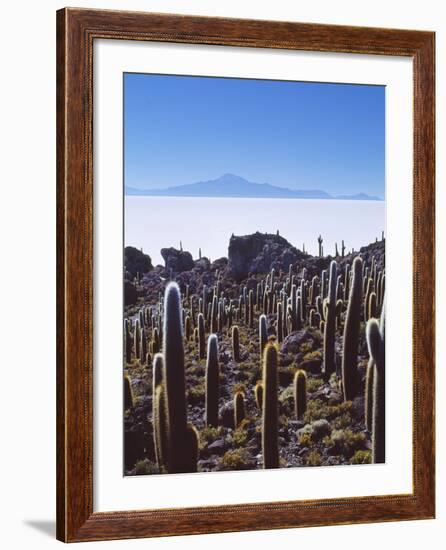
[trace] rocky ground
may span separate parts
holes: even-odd
[[[281,466],[286,467],[370,463],[370,435],[364,425],[364,382],[366,366],[369,358],[365,338],[365,323],[361,323],[358,365],[362,388],[355,400],[344,402],[340,385],[344,308],[336,334],[336,354],[337,372],[327,381],[322,374],[323,358],[323,336],[319,329],[305,324],[302,329],[290,333],[280,345],[279,388],[279,447]],[[188,252],[171,248],[162,251],[166,266],[152,266],[149,258],[138,251],[126,249],[125,318],[135,318],[142,306],[156,306],[169,280],[176,280],[183,292],[188,287],[189,296],[202,296],[203,284],[212,289],[219,278],[222,293],[229,299],[238,299],[243,286],[255,291],[257,284],[274,268],[279,286],[285,283],[290,263],[297,278],[304,267],[307,271],[307,280],[327,269],[332,259],[337,259],[340,274],[359,252],[368,266],[374,256],[378,269],[384,270],[385,242],[379,241],[342,257],[313,257],[296,249],[280,236],[259,234],[231,238],[228,257],[211,262],[206,258],[193,259]],[[261,413],[254,395],[255,383],[262,378],[258,328],[260,309],[256,308],[253,329],[239,321],[241,357],[239,363],[233,360],[230,330],[225,327],[218,334],[220,371],[219,428],[206,427],[204,420],[205,392],[205,359],[199,359],[197,344],[191,339],[185,343],[185,354],[188,419],[199,432],[199,452],[198,471],[253,469],[262,468],[261,437]],[[152,424],[152,368],[150,358],[145,365],[135,357],[124,366],[133,390],[134,406],[125,411],[125,475],[160,473],[155,460]],[[295,419],[292,381],[298,368],[307,372],[307,409],[302,420]],[[238,427],[234,426],[233,395],[240,388],[245,394],[246,417]],[[275,337],[276,314],[269,314],[268,331],[270,336]],[[141,264],[146,273],[138,272]],[[210,333],[207,325],[206,336]]]

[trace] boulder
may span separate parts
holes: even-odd
[[[298,250],[294,247],[285,239],[279,235],[256,232],[254,234],[242,236],[236,236],[232,235],[229,243],[228,254],[228,268],[229,274],[237,280],[241,280],[247,277],[251,273],[265,273],[274,267],[278,272],[281,268],[284,271],[288,270],[290,263],[294,263],[306,257],[304,253]]]
[[[313,343],[317,340],[313,333],[306,329],[302,329],[291,333],[284,339],[281,345],[280,352],[286,354],[298,354],[300,350],[300,346],[305,342],[309,341]]]
[[[165,268],[167,272],[171,270],[176,273],[190,270],[194,268],[195,264],[192,257],[191,253],[186,251],[180,250],[171,247],[161,249],[161,254],[165,262]]]

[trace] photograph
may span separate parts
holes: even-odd
[[[385,86],[181,75],[127,73],[123,74],[123,196],[124,200],[123,301],[123,464],[124,476],[368,464],[385,462],[385,250],[386,246],[385,157]]]

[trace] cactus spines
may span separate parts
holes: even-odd
[[[366,429],[372,434],[373,405],[373,388],[374,372],[375,366],[374,361],[371,357],[368,363],[366,372],[365,389],[365,397],[364,412]]]
[[[166,401],[168,436],[168,451],[167,464],[169,473],[181,473],[194,471],[196,468],[189,453],[184,452],[189,435],[188,436],[186,409],[184,351],[181,309],[181,299],[179,287],[176,283],[172,282],[167,285],[165,293],[164,323],[163,336],[164,368],[163,377],[166,393]]]
[[[358,380],[357,359],[359,340],[360,321],[362,301],[362,275],[363,261],[359,256],[354,259],[352,266],[352,279],[350,287],[350,293],[344,327],[343,344],[342,369],[342,382],[344,398],[345,401],[353,400],[358,390]]]
[[[372,463],[381,463],[385,461],[385,299],[384,297],[383,308],[381,315],[380,323],[375,319],[370,319],[366,328],[366,333],[369,353],[375,364],[373,379],[373,396],[372,419]]]
[[[192,327],[191,323],[191,319],[189,315],[186,315],[184,323],[185,331],[184,329],[185,335],[185,340],[188,342],[190,340]]]
[[[154,438],[155,455],[160,473],[167,461],[167,425],[166,414],[165,391],[163,387],[163,366],[164,360],[162,354],[158,353],[154,356],[153,367],[153,399],[152,403],[153,409],[152,419]]]
[[[260,411],[262,411],[263,405],[263,393],[264,389],[263,386],[263,382],[259,380],[256,384],[254,392],[255,394],[255,398],[257,406],[258,407]]]
[[[277,340],[280,344],[283,340],[283,311],[282,302],[278,302],[277,305]]]
[[[128,375],[125,375],[124,378],[124,410],[127,410],[133,407],[133,394],[130,379]]]
[[[337,271],[337,263],[333,260],[330,265],[330,271],[328,287],[328,298],[325,303],[325,318],[324,341],[324,374],[327,380],[335,370],[336,366],[335,361],[335,339],[336,317],[336,293]]]
[[[235,393],[234,398],[234,425],[236,429],[245,417],[246,416],[245,407],[245,397],[244,392],[240,390]]]
[[[132,336],[130,330],[130,324],[128,319],[125,319],[124,324],[125,343],[126,363],[131,363],[132,347]]]
[[[199,354],[199,358],[202,359],[205,357],[205,328],[204,317],[202,313],[201,312],[198,316],[198,334]]]
[[[248,304],[249,308],[248,317],[249,327],[253,329],[254,323],[254,294],[252,288],[249,292],[248,299]]]
[[[140,350],[141,334],[140,323],[139,319],[135,319],[134,340],[134,345],[136,359],[140,357]]]
[[[298,370],[295,374],[293,388],[295,408],[295,414],[297,419],[301,420],[306,410],[307,403],[306,384],[307,377],[304,370]]]
[[[206,426],[218,427],[218,410],[219,388],[219,374],[218,351],[218,340],[216,334],[212,334],[209,336],[208,343],[205,386],[206,386],[205,415]]]
[[[237,325],[232,326],[232,344],[233,358],[236,363],[240,362],[240,355],[239,334],[239,329]]]
[[[262,436],[263,468],[279,468],[278,435],[278,349],[276,345],[272,343],[268,343],[265,348],[263,356],[263,404],[262,427]]]
[[[262,358],[263,356],[264,349],[267,343],[268,336],[267,335],[267,320],[266,315],[262,314],[259,319],[259,334],[260,350],[260,354]]]

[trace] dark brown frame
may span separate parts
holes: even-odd
[[[434,123],[434,33],[416,31],[171,15],[66,8],[57,12],[57,537],[63,541],[83,541],[325,525],[433,518],[435,509],[434,406]],[[98,38],[189,43],[404,56],[412,57],[414,72],[414,124],[413,315],[413,490],[411,494],[264,503],[177,509],[128,511],[105,513],[93,513],[93,398],[92,394],[93,296],[93,208],[92,87],[93,41]]]

